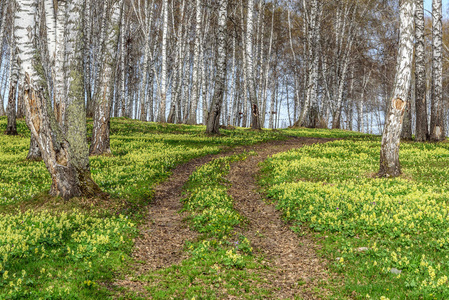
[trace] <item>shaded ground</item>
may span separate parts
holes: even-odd
[[[309,144],[328,142],[333,139],[303,138],[293,138],[286,141],[273,141],[257,145],[235,148],[233,151],[216,155],[210,155],[192,160],[174,169],[173,174],[168,180],[156,187],[154,201],[148,208],[148,221],[140,226],[140,235],[136,240],[133,256],[137,261],[135,276],[177,264],[187,257],[187,253],[182,250],[186,241],[193,241],[199,234],[191,230],[183,220],[188,215],[178,213],[182,207],[182,187],[196,168],[216,158],[252,150],[257,152],[258,156],[250,156],[244,161],[234,163],[228,176],[231,186],[229,193],[234,199],[235,207],[244,218],[248,219],[244,227],[236,229],[250,240],[256,255],[262,255],[268,268],[266,275],[271,284],[268,288],[273,291],[276,298],[293,298],[299,295],[304,299],[319,299],[322,293],[317,288],[321,280],[326,279],[326,268],[316,255],[316,246],[307,236],[299,237],[288,228],[282,221],[280,215],[275,209],[273,205],[266,204],[257,190],[256,176],[259,171],[258,163],[264,160],[271,155]],[[122,280],[118,280],[113,284],[117,287],[124,287],[132,290],[143,296],[148,296],[143,283],[128,275]]]

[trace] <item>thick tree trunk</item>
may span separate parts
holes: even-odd
[[[68,121],[72,118],[78,122],[70,122],[69,131],[65,138],[56,121],[51,105],[51,100],[48,95],[41,70],[47,67],[42,65],[43,62],[49,63],[48,51],[40,51],[39,57],[35,56],[36,50],[34,41],[40,41],[39,37],[28,34],[28,28],[34,29],[40,24],[35,22],[37,4],[35,0],[21,0],[19,9],[15,17],[16,38],[18,50],[18,57],[21,63],[22,72],[25,76],[24,95],[27,123],[41,151],[46,166],[52,177],[52,186],[49,194],[56,196],[60,196],[66,199],[78,196],[96,196],[101,192],[96,184],[91,180],[88,165],[87,146],[85,136],[86,131],[84,106],[80,109],[75,109],[69,99],[67,113]],[[72,79],[67,82],[70,99],[72,93],[78,92],[77,101],[83,104],[81,70],[73,68],[73,64],[81,64],[81,58],[72,56],[76,53],[80,53],[81,49],[72,50],[67,52],[67,68],[71,69]],[[78,42],[81,35],[77,30],[80,26],[80,15],[81,5],[79,0],[69,2],[70,8],[67,22],[71,26],[70,35],[67,40],[68,44]],[[79,157],[83,160],[87,168],[79,168]],[[42,28],[38,28],[37,33],[46,31]]]
[[[213,134],[219,134],[220,116],[223,103],[223,99],[225,94],[226,78],[226,63],[227,49],[226,45],[227,33],[226,23],[227,19],[227,12],[228,0],[219,0],[218,20],[217,47],[216,70],[214,93],[210,111],[208,115],[206,133]]]
[[[403,121],[403,123],[401,135],[401,140],[411,141],[412,139],[412,117],[411,106],[411,102],[408,102],[406,107],[404,116]]]
[[[425,50],[424,27],[424,5],[423,0],[416,0],[415,23],[415,90],[416,124],[415,141],[422,142],[427,141],[429,138],[428,125],[426,91],[426,73]]]
[[[400,7],[400,39],[397,60],[396,72],[393,97],[389,105],[389,111],[386,117],[386,123],[382,137],[380,156],[380,169],[378,175],[380,177],[393,177],[401,175],[401,170],[399,160],[399,149],[403,118],[407,104],[408,93],[410,86],[413,55],[414,29],[414,14],[415,0],[403,0]]]
[[[310,7],[309,18],[304,20],[307,31],[307,47],[303,50],[307,49],[306,70],[305,76],[306,80],[305,98],[299,118],[294,125],[296,127],[300,127],[305,125],[310,109],[311,103],[316,103],[318,79],[318,47],[320,24],[320,7],[317,0],[310,0]],[[306,2],[303,0],[304,7],[306,7]]]
[[[433,141],[441,141],[445,140],[444,112],[443,93],[443,68],[442,45],[442,0],[433,0],[432,11],[432,47],[433,51],[432,68],[432,94],[431,98],[432,102],[431,109],[431,118],[430,139]]]

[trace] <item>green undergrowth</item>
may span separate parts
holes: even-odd
[[[98,288],[100,283],[112,279],[113,273],[122,262],[127,258],[132,246],[131,237],[136,234],[135,224],[122,215],[111,218],[103,218],[91,216],[78,212],[55,214],[48,211],[34,212],[29,211],[21,213],[2,215],[0,222],[0,299],[84,299],[105,297],[108,293]]]
[[[61,199],[49,197],[47,193],[50,186],[50,177],[43,162],[30,162],[25,160],[29,145],[29,132],[23,119],[17,121],[19,136],[7,136],[0,134],[0,228],[0,299],[97,299],[111,296],[114,292],[107,288],[118,271],[122,272],[130,265],[133,239],[137,234],[136,225],[141,221],[145,211],[144,206],[150,203],[155,185],[168,177],[175,166],[196,157],[217,153],[235,146],[247,145],[285,137],[281,133],[269,131],[258,132],[244,129],[222,130],[222,136],[213,137],[203,134],[205,126],[195,126],[146,123],[121,118],[111,120],[111,147],[113,156],[90,157],[92,176],[103,190],[110,194],[110,199],[90,199],[76,198],[66,202]],[[0,133],[6,129],[6,118],[0,117]],[[88,139],[93,124],[89,120],[88,125]]]
[[[263,130],[259,132],[240,128],[233,130],[221,130],[222,134],[218,137],[206,136],[204,126],[197,126],[166,124],[143,122],[121,118],[111,119],[111,142],[112,156],[91,157],[90,161],[92,176],[102,189],[113,197],[135,202],[148,200],[152,194],[152,186],[168,177],[172,168],[193,158],[210,154],[216,154],[227,148],[237,146],[250,145],[271,140],[285,138],[283,134],[276,131]],[[29,148],[29,132],[24,121],[17,120],[19,136],[7,136],[0,134],[0,164],[7,167],[0,168],[0,205],[15,204],[29,200],[48,190],[52,182],[43,162],[30,162],[25,159]],[[6,117],[0,117],[0,133],[6,129]],[[92,128],[92,122],[88,121],[88,139]]]
[[[215,154],[233,147],[289,138],[288,136],[310,136],[312,131],[304,129],[274,131],[270,130],[256,131],[240,128],[229,130],[223,129],[218,137],[205,135],[205,126],[177,125],[135,121],[123,118],[113,118],[111,122],[111,156],[90,157],[92,176],[102,189],[110,195],[110,199],[90,199],[76,198],[68,201],[48,196],[47,192],[50,186],[50,177],[43,162],[30,162],[25,159],[29,145],[29,132],[24,121],[17,120],[19,136],[7,136],[0,134],[0,228],[0,299],[95,299],[112,297],[111,283],[116,274],[126,272],[127,266],[132,264],[131,254],[137,226],[143,219],[145,212],[144,206],[151,202],[154,186],[169,177],[174,167],[191,159],[209,154]],[[192,257],[180,265],[161,272],[152,284],[155,297],[165,298],[164,291],[172,295],[182,295],[182,285],[201,287],[189,282],[193,278],[209,283],[214,287],[202,292],[189,287],[189,295],[204,295],[219,298],[227,293],[233,293],[239,297],[240,293],[262,297],[266,291],[262,289],[255,291],[250,282],[264,282],[263,278],[250,270],[262,268],[258,260],[251,255],[250,245],[246,238],[234,234],[233,227],[243,221],[232,209],[232,200],[226,194],[226,182],[222,180],[232,159],[243,159],[243,157],[215,161],[218,172],[205,168],[194,176],[188,186],[189,198],[185,208],[192,212],[192,226],[202,234],[199,241],[186,246]],[[343,137],[344,131],[318,131],[321,137]],[[6,117],[0,117],[0,133],[6,129]],[[92,123],[89,119],[87,140],[91,138]],[[207,184],[201,189],[195,179],[202,180]],[[156,285],[157,281],[166,283],[165,288]]]
[[[261,258],[253,257],[253,250],[248,239],[235,233],[234,227],[244,222],[238,212],[234,210],[232,197],[227,194],[228,184],[225,178],[229,171],[231,163],[242,160],[254,153],[245,153],[216,159],[198,168],[190,177],[185,187],[188,196],[184,201],[184,210],[190,213],[188,221],[192,228],[202,234],[196,241],[187,243],[186,250],[189,254],[189,258],[180,264],[141,278],[147,282],[150,295],[155,299],[179,298],[190,299],[219,299],[232,296],[241,299],[256,299],[270,296],[270,292],[265,289],[256,287],[267,283],[259,271],[264,268],[260,262]]]
[[[373,176],[378,169],[380,144],[375,138],[362,138],[313,145],[275,155],[264,162],[260,183],[266,190],[267,196],[275,200],[285,219],[293,224],[293,229],[301,234],[310,229],[317,232],[317,238],[323,246],[323,254],[328,260],[332,271],[345,275],[337,279],[344,279],[344,287],[333,291],[334,297],[362,299],[449,299],[449,184],[447,180],[449,176],[449,144],[415,143],[402,143],[400,154],[403,176],[392,179],[380,179]]]

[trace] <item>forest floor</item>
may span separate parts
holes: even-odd
[[[234,229],[236,233],[247,238],[254,250],[254,255],[260,258],[264,267],[254,271],[260,273],[266,280],[262,285],[254,281],[254,288],[266,290],[270,298],[281,299],[318,299],[329,293],[323,286],[328,280],[327,264],[317,256],[317,245],[309,235],[300,236],[292,231],[288,225],[281,219],[281,213],[276,210],[274,204],[266,201],[257,183],[260,170],[259,164],[272,155],[309,145],[328,142],[336,139],[316,138],[301,138],[295,137],[284,141],[271,141],[251,146],[238,147],[229,152],[197,158],[177,167],[172,171],[173,175],[167,180],[155,187],[154,201],[148,208],[148,219],[139,228],[140,235],[136,240],[133,256],[138,263],[134,266],[134,272],[115,282],[116,287],[122,287],[135,292],[144,297],[152,297],[145,288],[146,282],[138,279],[143,275],[179,264],[189,256],[185,249],[185,244],[197,240],[200,233],[189,227],[187,221],[190,212],[180,212],[183,207],[182,199],[186,197],[183,188],[194,171],[209,162],[220,157],[235,155],[246,151],[252,151],[255,153],[244,160],[231,163],[229,172],[226,178],[229,185],[228,194],[234,199],[234,208],[245,221]],[[209,285],[204,287],[206,289],[210,289]]]
[[[203,134],[206,127],[155,123],[118,118],[111,121],[111,156],[90,157],[92,177],[110,197],[106,199],[75,198],[68,201],[48,196],[51,179],[43,162],[30,162],[25,159],[29,146],[29,131],[23,120],[18,120],[19,136],[0,135],[0,299],[270,299],[283,298],[306,299],[449,299],[449,143],[424,143],[402,142],[400,153],[403,176],[383,180],[372,175],[378,170],[380,137],[341,130],[309,129],[305,128],[255,131],[242,128],[223,129],[220,137]],[[0,130],[6,128],[6,117],[0,119]],[[89,119],[88,131],[93,127]]]

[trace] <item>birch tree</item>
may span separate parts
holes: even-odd
[[[103,46],[104,52],[102,63],[102,70],[99,85],[99,90],[95,100],[95,106],[94,121],[92,135],[92,142],[89,151],[90,155],[94,155],[111,154],[109,133],[110,129],[110,120],[111,100],[113,96],[114,88],[114,68],[116,64],[117,56],[117,49],[119,34],[120,15],[121,3],[124,0],[108,0],[113,2],[108,5],[106,1],[104,14],[108,24],[106,29],[107,35]]]
[[[159,110],[158,121],[165,123],[166,119],[166,109],[167,87],[167,45],[168,37],[167,39],[168,31],[168,13],[169,15],[168,6],[168,0],[163,0],[163,27],[161,51],[162,61],[161,72],[160,95],[160,105]]]
[[[71,71],[71,76],[67,81],[68,93],[67,108],[68,131],[66,135],[62,132],[51,107],[51,102],[45,80],[44,63],[49,63],[47,44],[36,33],[46,33],[46,26],[42,27],[40,21],[41,14],[37,14],[38,0],[17,0],[19,7],[15,16],[15,27],[18,56],[21,63],[20,67],[24,76],[24,99],[27,124],[36,140],[47,168],[52,178],[51,195],[60,196],[66,199],[78,196],[96,196],[101,195],[100,189],[91,178],[90,172],[87,146],[84,101],[82,83],[81,56],[81,35],[80,31],[81,11],[81,0],[73,0],[68,3],[68,10],[67,25],[70,29],[67,38],[67,58],[66,65]]]
[[[248,83],[249,94],[249,98],[251,106],[251,128],[257,130],[261,129],[259,108],[256,93],[256,89],[254,77],[254,66],[253,43],[253,32],[254,4],[254,0],[248,0],[247,24],[246,31],[246,75]]]
[[[445,140],[444,112],[443,95],[443,68],[442,45],[442,0],[433,0],[432,5],[432,78],[431,109],[430,140],[435,141],[441,141]]]
[[[402,127],[402,122],[408,99],[408,94],[410,86],[413,55],[414,29],[414,18],[415,0],[402,0],[400,7],[400,31],[399,46],[396,65],[396,74],[394,83],[393,96],[389,104],[389,110],[386,118],[386,122],[381,143],[379,177],[395,177],[400,175],[401,171],[399,159],[400,136]]]
[[[426,75],[425,50],[424,27],[424,0],[416,0],[415,23],[415,95],[416,125],[415,140],[419,142],[427,141],[429,136],[428,129],[427,109],[426,90]]]
[[[13,25],[11,29],[10,40],[11,40],[10,49],[10,59],[9,68],[10,80],[8,100],[6,113],[7,115],[7,126],[5,134],[8,135],[17,135],[16,114],[16,95],[17,91],[18,79],[20,68],[18,59],[17,54],[17,50],[15,42],[15,27],[13,21]],[[11,11],[13,15],[15,15],[16,7],[15,3],[12,0],[11,5]]]
[[[200,85],[200,74],[199,70],[200,66],[201,29],[202,21],[202,9],[201,0],[196,0],[196,5],[195,32],[194,53],[192,73],[192,87],[191,102],[187,124],[191,125],[196,124],[197,112],[198,103],[199,99]]]
[[[217,43],[216,70],[215,81],[214,94],[210,110],[208,115],[206,133],[213,134],[219,134],[220,117],[223,104],[223,99],[225,95],[225,88],[227,75],[226,74],[226,67],[227,47],[226,43],[227,37],[227,25],[226,27],[227,18],[228,0],[219,0],[218,16]]]

